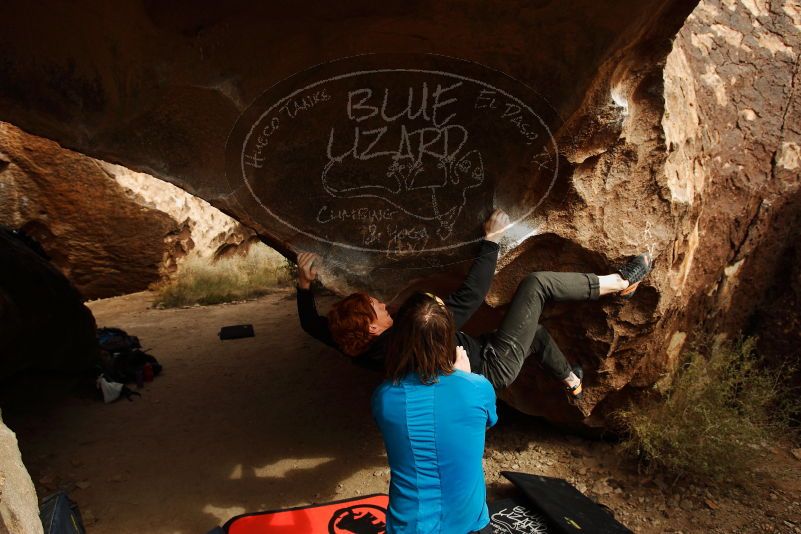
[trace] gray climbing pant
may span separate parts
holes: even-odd
[[[545,328],[539,324],[540,315],[547,302],[596,300],[599,296],[599,278],[594,274],[582,273],[535,272],[528,275],[519,285],[499,328],[495,331],[483,337],[481,369],[474,370],[488,379],[496,389],[503,389],[515,380],[526,358],[534,354],[546,369],[557,379],[564,380],[572,371],[570,364]]]

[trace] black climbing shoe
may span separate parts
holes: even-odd
[[[577,386],[573,387],[566,387],[570,400],[575,401],[580,401],[583,397],[583,370],[581,366],[576,364],[571,367],[573,372],[581,382]]]
[[[637,256],[621,267],[618,271],[621,277],[629,282],[629,286],[620,292],[619,296],[624,299],[630,299],[633,295],[641,281],[645,278],[652,268],[652,259],[649,253],[644,253]]]

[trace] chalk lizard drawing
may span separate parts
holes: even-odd
[[[496,147],[483,145],[466,154],[462,149],[467,140],[468,129],[452,120],[455,114],[433,117],[433,107],[444,108],[457,99],[474,98],[475,92],[462,87],[479,88],[482,100],[474,105],[475,110],[487,109],[482,116],[485,120],[507,122],[517,127],[519,133],[508,139],[519,151],[506,155],[508,160],[535,167],[543,174],[552,174],[545,194],[538,201],[526,203],[530,209],[519,214],[516,224],[537,210],[549,195],[558,176],[558,160],[547,157],[548,153],[558,153],[548,125],[531,106],[510,92],[480,79],[476,73],[470,76],[434,68],[375,68],[370,60],[362,66],[362,56],[319,65],[306,71],[310,78],[314,68],[327,74],[302,87],[295,87],[297,78],[291,77],[265,92],[236,123],[243,129],[230,136],[226,147],[237,147],[236,173],[255,202],[269,215],[299,235],[351,250],[383,253],[388,249],[381,235],[421,232],[421,228],[433,227],[441,242],[424,245],[426,252],[451,250],[479,240],[471,238],[464,242],[443,242],[451,235],[459,216],[466,210],[469,191],[484,184],[488,153],[495,153]],[[261,180],[269,180],[275,171],[306,160],[302,157],[274,161],[266,149],[268,135],[278,130],[277,113],[299,98],[302,105],[311,90],[315,109],[330,101],[339,106],[338,90],[351,90],[358,79],[369,80],[359,87],[384,87],[385,98],[392,76],[400,76],[401,85],[414,77],[424,76],[430,85],[448,79],[456,93],[447,93],[449,85],[440,92],[448,98],[429,105],[431,115],[415,110],[393,115],[387,113],[383,104],[363,99],[368,94],[359,92],[354,106],[348,108],[350,121],[347,127],[338,122],[331,127],[328,146],[328,161],[322,164],[322,183],[327,194],[339,199],[378,198],[415,220],[401,221],[392,230],[376,227],[364,243],[332,241],[299,223],[271,208],[253,187]],[[525,162],[526,155],[517,153],[537,139],[544,139],[547,146],[542,155]],[[333,143],[334,126],[338,133],[354,133],[354,144]],[[312,117],[305,107],[300,113],[285,112],[287,120]],[[401,147],[393,145],[391,137],[396,131],[392,124],[401,125]],[[450,58],[420,55],[428,63],[433,57],[437,65]],[[375,158],[389,158],[385,165],[379,160],[374,165],[362,163]],[[507,106],[481,105],[494,98]],[[496,71],[485,70],[492,80],[500,77]],[[542,96],[528,88],[526,92],[542,100]],[[382,56],[369,54],[363,57],[371,60]],[[335,153],[334,148],[348,151]],[[453,65],[464,63],[454,59]],[[373,117],[370,123],[360,123]]]
[[[445,240],[451,233],[456,221],[466,205],[468,190],[478,187],[486,180],[483,158],[478,150],[472,150],[459,157],[444,158],[403,156],[398,155],[390,156],[385,175],[376,180],[374,175],[354,176],[352,165],[346,165],[353,159],[331,160],[325,167],[322,174],[323,187],[331,196],[339,198],[377,198],[382,199],[409,216],[428,222],[435,221],[439,224],[436,235]]]

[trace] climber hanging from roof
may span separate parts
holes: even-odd
[[[521,281],[498,329],[477,338],[468,335],[460,330],[486,298],[495,270],[499,251],[498,242],[504,231],[510,227],[509,217],[502,210],[495,210],[484,225],[485,236],[478,255],[461,286],[444,299],[431,295],[435,299],[442,302],[452,315],[456,329],[456,345],[464,347],[466,355],[454,363],[458,368],[485,376],[496,390],[506,388],[516,379],[526,358],[534,354],[549,373],[564,383],[569,400],[581,399],[583,372],[580,365],[571,365],[539,320],[544,307],[548,301],[574,301],[595,300],[602,296],[616,294],[625,299],[630,298],[640,283],[651,270],[652,260],[649,254],[643,253],[633,258],[615,273],[600,276],[590,273],[550,272],[533,272]],[[304,252],[298,255],[297,305],[301,326],[311,336],[353,358],[356,364],[383,372],[389,334],[394,322],[385,303],[365,293],[354,293],[336,303],[325,318],[318,314],[310,284],[317,276],[319,256]]]

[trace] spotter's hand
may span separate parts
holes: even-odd
[[[462,346],[456,346],[456,360],[454,364],[454,369],[461,370],[465,372],[471,372],[471,368],[470,363],[465,350]]]

